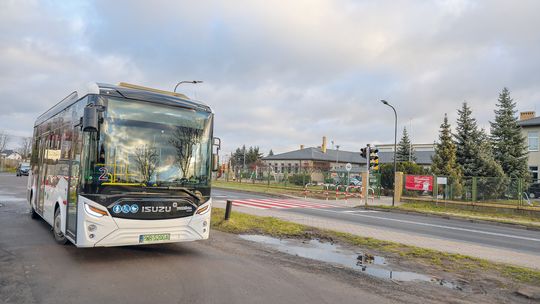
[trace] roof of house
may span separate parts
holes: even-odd
[[[534,126],[540,126],[540,117],[534,117],[534,118],[523,120],[518,121],[518,125],[523,126],[521,127]]]
[[[347,162],[355,164],[360,164],[364,165],[366,163],[366,159],[360,156],[360,152],[355,152],[327,149],[327,153],[323,153],[319,147],[311,147],[292,151],[265,157],[262,159],[267,161],[276,160],[303,160],[324,161],[335,162],[337,161],[346,163]],[[428,165],[432,163],[432,156],[436,153],[433,151],[415,151],[414,154],[416,158],[416,163],[422,165]],[[378,152],[380,164],[393,162],[393,152]]]
[[[416,158],[416,163],[422,165],[428,165],[432,164],[432,156],[436,153],[433,151],[414,151],[414,155]],[[379,161],[381,164],[388,163],[392,163],[393,161],[393,152],[380,152],[378,153],[379,157]]]
[[[366,159],[360,156],[360,152],[353,152],[329,149],[326,150],[326,154],[322,152],[321,148],[317,147],[310,147],[302,149],[283,153],[265,157],[264,156],[263,160],[306,160],[340,162],[347,162],[357,164],[366,164]]]

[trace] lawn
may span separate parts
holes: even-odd
[[[540,228],[540,217],[536,217],[531,215],[515,213],[511,210],[499,211],[471,210],[460,208],[460,206],[449,204],[429,202],[417,201],[409,201],[395,207],[385,206],[377,206],[377,208],[382,208],[391,210],[393,209],[439,215],[454,216],[469,219],[483,220],[506,223],[523,225],[527,226]]]

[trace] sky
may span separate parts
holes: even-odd
[[[307,0],[303,1],[233,1],[57,1],[1,0],[0,8],[0,129],[14,136],[10,146],[15,147],[20,136],[30,136],[35,118],[73,91],[89,82],[128,82],[171,91],[180,80],[203,80],[202,84],[182,84],[179,91],[212,107],[215,114],[215,136],[221,137],[223,151],[227,153],[242,145],[257,146],[266,154],[270,149],[277,153],[298,149],[300,145],[319,146],[323,135],[343,150],[357,151],[366,144],[394,143],[394,116],[392,110],[379,102],[382,98],[394,105],[398,114],[398,137],[406,126],[414,143],[431,143],[437,140],[439,127],[446,112],[454,124],[457,110],[464,101],[468,102],[480,126],[489,129],[498,95],[503,87],[508,87],[519,111],[535,110],[540,100],[540,17],[540,1],[470,1],[466,0],[414,1]]]

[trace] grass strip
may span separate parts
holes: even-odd
[[[377,251],[381,253],[413,260],[442,271],[465,274],[473,279],[476,272],[492,271],[516,282],[540,286],[540,271],[527,268],[492,262],[482,259],[459,254],[449,253],[366,237],[359,236],[348,233],[320,229],[290,222],[271,217],[265,217],[246,214],[232,211],[230,221],[224,221],[224,209],[218,208],[212,208],[211,228],[221,231],[236,234],[262,234],[280,238],[298,238],[330,240]]]
[[[469,210],[450,205],[445,206],[444,203],[440,203],[436,204],[432,202],[407,202],[396,207],[388,206],[376,206],[381,209],[410,211],[428,214],[439,215],[454,216],[469,219],[483,220],[503,223],[516,224],[532,227],[540,228],[540,218],[523,214],[516,214],[501,212],[493,212],[474,210]]]

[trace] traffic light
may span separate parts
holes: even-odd
[[[375,171],[379,170],[379,162],[378,149],[373,149],[371,150],[370,151],[369,157],[370,169],[371,169]]]
[[[364,158],[368,157],[367,156],[367,148],[361,148],[361,156]]]

